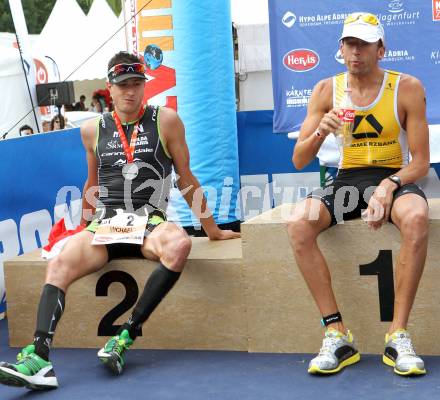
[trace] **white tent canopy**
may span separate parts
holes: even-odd
[[[19,129],[22,125],[26,124],[32,126],[35,131],[36,129],[34,114],[28,111],[32,109],[22,65],[18,49],[8,45],[2,44],[0,48],[1,55],[0,60],[0,87],[3,98],[9,100],[0,102],[0,138],[8,131],[8,138],[17,137]],[[18,116],[14,119],[11,119],[11,116]],[[17,125],[12,129],[13,125]]]
[[[88,14],[85,15],[76,0],[57,0],[57,1],[36,45],[36,51],[52,58],[58,66],[60,74],[60,80],[89,80],[106,78],[107,63],[113,54],[121,50],[126,50],[125,30],[120,28],[124,26],[123,13],[117,18],[105,0],[94,0]],[[261,23],[266,25],[264,33],[256,36],[258,43],[248,44],[247,60],[250,68],[266,70],[271,63],[261,57],[251,58],[252,45],[256,45],[255,49],[263,52],[267,50],[269,44],[261,42],[268,36],[267,31],[268,14],[267,0],[231,0],[231,8],[233,21],[239,25]],[[107,39],[111,39],[101,48]]]
[[[43,55],[54,60],[58,67],[60,80],[71,80],[75,81],[101,79],[106,77],[107,63],[113,54],[126,48],[125,30],[120,28],[124,26],[123,13],[117,18],[105,0],[94,0],[88,14],[85,15],[76,0],[57,0],[44,28],[33,46],[33,53]],[[231,5],[233,21],[239,25],[253,23],[267,23],[267,0],[231,0]],[[262,68],[261,59],[257,63],[257,68],[267,69],[266,63]],[[261,42],[256,46],[262,49]],[[105,40],[110,40],[104,45]],[[263,44],[265,49],[267,44]]]
[[[124,24],[114,14],[105,0],[94,0],[88,15],[84,14],[76,0],[57,0],[50,16],[36,44],[36,51],[52,58],[57,64],[60,75],[60,80],[81,80],[102,78],[106,76],[108,59],[116,52],[125,49],[125,34],[123,29],[114,36],[115,32]],[[112,38],[100,49],[99,49],[108,38]]]
[[[126,49],[125,30],[122,28],[124,24],[122,12],[119,20],[110,8],[105,0],[94,0],[87,17],[87,24],[84,30],[88,38],[84,39],[84,48],[82,52],[81,62],[93,55],[73,76],[74,80],[102,78],[106,78],[108,60],[117,52]]]

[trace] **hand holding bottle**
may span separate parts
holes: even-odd
[[[355,111],[353,103],[351,99],[351,89],[344,89],[344,95],[338,107],[338,116],[342,123],[336,132],[335,132],[339,145],[345,147],[349,147],[352,142],[352,138],[353,127],[354,121]]]

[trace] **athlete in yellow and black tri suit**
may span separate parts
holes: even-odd
[[[360,217],[362,210],[367,209],[369,200],[374,190],[382,180],[397,173],[400,169],[408,164],[409,154],[407,135],[399,120],[397,109],[397,100],[398,90],[401,73],[385,70],[382,83],[377,96],[368,105],[360,107],[355,105],[355,117],[353,128],[351,145],[341,147],[342,152],[337,176],[333,183],[323,189],[318,189],[307,196],[321,199],[332,216],[332,225],[342,221]],[[333,104],[335,108],[348,85],[347,80],[348,73],[342,73],[332,77],[333,91]],[[398,188],[394,193],[394,199],[406,193],[415,193],[426,199],[422,190],[415,183],[408,183]],[[338,193],[338,198],[344,198],[343,202],[335,202],[335,197]]]
[[[395,287],[393,318],[385,337],[384,363],[392,367],[397,375],[420,375],[426,373],[423,360],[416,355],[406,328],[426,259],[428,238],[428,205],[424,194],[415,183],[427,174],[429,169],[429,139],[424,88],[420,81],[412,76],[382,69],[379,64],[385,53],[385,40],[384,29],[376,15],[358,11],[346,17],[340,39],[340,49],[347,71],[319,82],[313,90],[292,158],[296,169],[302,169],[315,158],[326,136],[338,131],[341,126],[337,105],[345,89],[350,89],[355,112],[352,140],[344,142],[337,176],[330,186],[310,194],[296,210],[293,218],[288,223],[288,233],[297,264],[323,317],[321,322],[325,329],[323,343],[319,354],[309,362],[308,372],[314,374],[331,374],[359,361],[360,356],[352,334],[346,329],[333,291],[329,269],[317,241],[318,234],[339,222],[361,216],[370,228],[376,230],[390,219],[401,233],[401,246],[396,265],[397,283]]]

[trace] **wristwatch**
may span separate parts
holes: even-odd
[[[388,176],[388,179],[395,183],[399,189],[400,187],[401,189],[401,185],[402,186],[400,177],[396,175],[390,175],[392,176]]]

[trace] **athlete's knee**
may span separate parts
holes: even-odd
[[[428,219],[428,215],[426,211],[422,209],[422,210],[415,209],[408,212],[403,219],[401,223],[401,230],[402,236],[404,240],[409,241],[415,246],[419,246],[424,244],[427,240],[428,236],[428,227],[429,223]]]
[[[313,223],[303,216],[303,218],[292,220],[287,221],[287,229],[290,240],[294,250],[300,250],[301,248],[308,247],[315,239],[316,241],[317,234],[313,228],[312,224]]]
[[[186,261],[191,250],[192,242],[189,236],[184,232],[175,232],[167,243],[164,249],[165,255],[166,260],[167,258],[167,267],[175,271],[180,272],[183,268]]]
[[[50,283],[58,287],[62,288],[66,288],[73,282],[74,278],[74,270],[73,266],[68,263],[63,256],[60,255],[48,261],[46,279],[46,283]]]

